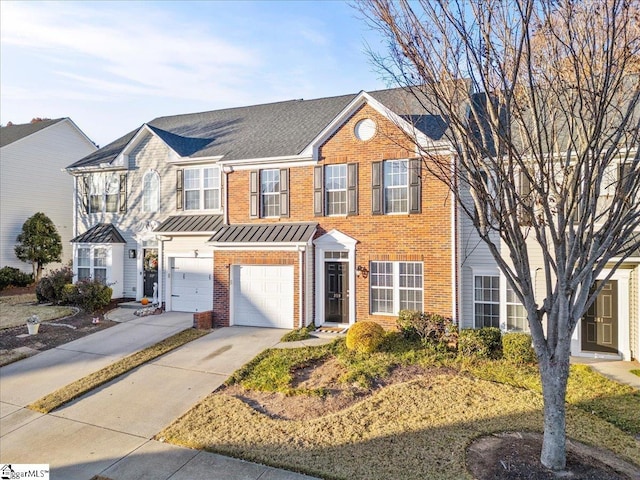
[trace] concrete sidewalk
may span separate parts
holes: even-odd
[[[571,357],[571,363],[585,364],[588,365],[598,372],[605,376],[622,384],[626,384],[640,390],[640,377],[629,372],[634,369],[640,369],[640,364],[635,361],[627,361],[589,358],[581,357]]]
[[[50,463],[52,479],[87,480],[98,474],[113,480],[148,479],[270,479],[295,480],[309,478],[303,475],[150,440],[154,435],[224,382],[230,374],[265,348],[277,346],[283,330],[242,327],[230,327],[216,330],[207,335],[134,370],[48,415],[44,415],[24,408],[29,403],[120,358],[150,345],[191,325],[192,314],[165,313],[157,316],[135,317],[119,325],[4,367],[0,368],[0,463]]]

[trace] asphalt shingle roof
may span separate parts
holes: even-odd
[[[214,232],[219,229],[223,222],[223,215],[180,215],[178,216],[172,216],[166,219],[159,227],[155,229],[155,233],[163,233]]]
[[[115,226],[110,223],[99,223],[83,233],[77,236],[70,241],[73,243],[126,243],[126,242]]]
[[[296,155],[301,153],[311,142],[358,94],[350,94],[309,100],[294,100],[251,106],[156,118],[146,125],[179,155],[194,158],[222,156],[227,160],[254,159]],[[442,136],[446,125],[440,117],[425,114],[424,108],[406,92],[399,89],[369,92],[371,96],[419,128],[430,137],[437,140]],[[113,161],[140,129],[129,133],[73,164],[69,168],[98,166],[102,163]]]
[[[45,120],[33,123],[5,126],[0,128],[0,147],[3,147],[19,140],[57,123],[65,119],[60,117],[59,119],[49,120]]]
[[[276,224],[244,224],[228,225],[221,228],[209,241],[217,243],[287,243],[292,242],[296,243],[309,241],[314,235],[317,225],[316,223],[278,223]]]

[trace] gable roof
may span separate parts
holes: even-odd
[[[4,147],[21,139],[31,135],[50,126],[62,121],[66,119],[60,117],[59,119],[45,120],[33,123],[5,126],[0,128],[0,147]]]
[[[147,127],[179,155],[195,159],[221,157],[227,161],[299,156],[310,144],[360,93],[308,100],[303,99],[157,118],[69,166],[71,170],[81,167],[98,167],[102,164],[114,161],[141,129]],[[425,115],[424,108],[409,94],[401,89],[371,91],[372,97],[435,140],[441,139],[446,123],[438,117]]]
[[[110,223],[98,223],[87,231],[71,239],[70,243],[127,243],[114,225]]]

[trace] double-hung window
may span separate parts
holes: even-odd
[[[491,327],[495,327],[500,328],[500,276],[478,275],[474,277],[474,319],[476,328]]]
[[[384,209],[385,213],[408,213],[408,160],[391,160],[383,162],[384,184]]]
[[[506,315],[507,319],[506,326],[506,331],[524,332],[528,331],[528,323],[526,311],[524,307],[519,300],[512,288],[507,283],[506,288]]]
[[[109,173],[98,173],[91,176],[89,192],[89,207],[91,213],[110,212],[114,212],[118,211],[118,199],[120,191],[120,174],[111,172]]]
[[[379,162],[372,162],[372,214],[396,214],[405,213],[412,214],[421,212],[421,167],[420,160],[396,159]]]
[[[315,216],[348,215],[358,215],[358,163],[348,163],[346,164],[318,165],[314,167],[313,194],[313,207]]]
[[[269,169],[260,171],[260,181],[261,213],[261,217],[276,217],[280,216],[280,170],[276,169]]]
[[[325,209],[326,215],[347,215],[347,164],[341,164],[339,165],[327,165],[324,172],[325,182],[325,196],[326,204]]]
[[[108,252],[106,247],[99,247],[78,247],[76,256],[77,276],[77,281],[90,280],[95,280],[106,285],[107,279],[107,264]]]
[[[190,168],[184,170],[184,210],[216,210],[220,209],[220,173],[218,167],[205,167],[203,168]]]
[[[266,218],[289,217],[289,169],[284,168],[282,169],[271,169],[255,170],[250,172],[249,182],[250,204],[249,213],[251,218],[268,217]]]
[[[412,310],[423,311],[423,264],[419,262],[374,262],[370,263],[370,303],[371,313],[395,315],[401,310]]]

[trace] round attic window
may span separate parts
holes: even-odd
[[[370,139],[375,135],[376,131],[376,124],[371,118],[366,118],[361,120],[356,124],[354,129],[354,133],[357,139],[362,141],[366,141]]]

